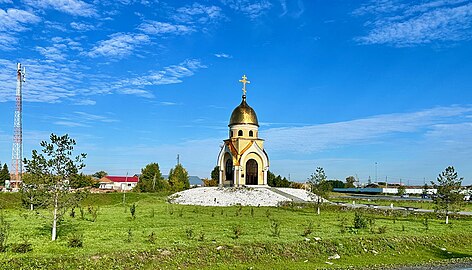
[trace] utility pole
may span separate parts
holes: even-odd
[[[379,163],[375,162],[375,182],[378,183],[377,166],[377,164]]]
[[[126,174],[125,182],[125,186],[126,187],[122,188],[123,192],[123,205],[125,205],[126,199],[126,194],[125,189],[127,186],[128,171]]]
[[[17,76],[16,99],[16,107],[14,115],[14,131],[12,153],[12,163],[13,175],[12,186],[18,189],[22,181],[23,163],[22,159],[23,155],[22,134],[22,85],[25,80],[25,75],[26,73],[25,68],[21,69],[21,63],[17,63]]]

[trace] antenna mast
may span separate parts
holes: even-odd
[[[21,69],[21,65],[19,62],[17,65],[17,76],[16,99],[16,107],[14,117],[14,131],[12,153],[12,164],[13,174],[12,187],[19,188],[22,180],[23,165],[22,158],[23,154],[22,133],[22,85],[25,80],[25,68]]]

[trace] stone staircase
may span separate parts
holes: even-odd
[[[268,189],[273,192],[278,194],[289,199],[293,202],[298,203],[307,203],[307,201],[303,200],[300,198],[287,193],[280,190],[274,187],[270,187],[266,189]]]

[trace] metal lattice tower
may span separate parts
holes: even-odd
[[[17,65],[17,76],[16,99],[16,107],[14,117],[14,134],[13,138],[12,159],[12,163],[13,177],[11,182],[12,186],[18,188],[21,183],[22,174],[23,170],[23,164],[22,159],[23,153],[22,130],[22,85],[25,80],[25,69],[21,70],[21,65],[19,62]]]

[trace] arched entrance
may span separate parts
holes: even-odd
[[[252,159],[251,159],[246,162],[246,184],[249,185],[257,185],[258,183],[258,165],[256,160]]]
[[[228,158],[225,164],[225,181],[230,181],[230,185],[234,184],[233,183],[234,177],[234,170],[233,163],[231,158]]]

